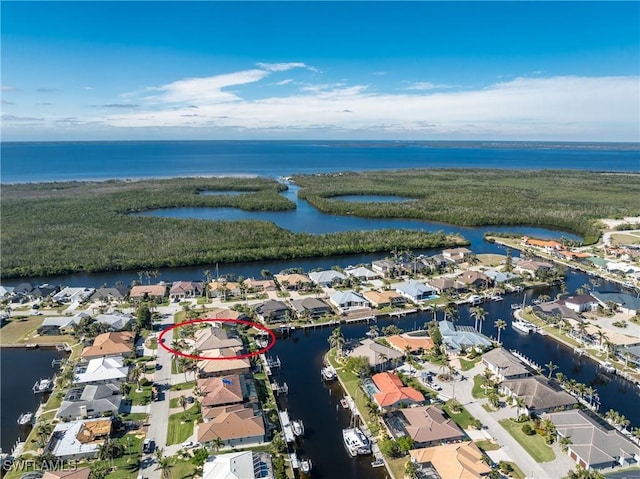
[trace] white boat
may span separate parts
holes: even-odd
[[[349,403],[346,397],[342,397],[344,398],[340,399],[340,403],[343,408],[344,409],[348,409],[350,408]]]
[[[482,303],[484,299],[482,296],[476,295],[471,295],[466,301],[472,305],[477,305]]]
[[[533,324],[526,321],[520,320],[512,320],[512,328],[519,332],[526,334],[530,334],[536,331],[536,327]]]
[[[384,462],[382,459],[378,459],[372,462],[371,463],[372,468],[382,467],[384,466]]]
[[[500,295],[498,294],[494,294],[490,296],[489,295],[489,300],[490,299],[497,302],[502,301],[503,301],[504,298]]]
[[[32,423],[34,415],[32,412],[28,412],[20,415],[17,421],[17,424],[22,425],[27,425]]]
[[[327,366],[323,368],[322,367],[321,374],[322,378],[326,381],[331,381],[337,379],[337,373],[335,369],[331,366]]]
[[[611,362],[604,362],[601,366],[601,368],[605,373],[614,374],[616,373],[616,369],[615,368],[612,364]]]
[[[53,379],[47,378],[43,378],[45,379],[41,379],[34,384],[33,389],[34,394],[50,392],[54,388],[54,383]]]
[[[358,455],[366,455],[371,454],[371,444],[368,437],[358,428],[354,428],[342,429],[343,441],[345,446],[351,457],[355,457]]]
[[[312,463],[310,459],[302,459],[300,462],[300,471],[304,474],[310,474],[312,467]]]
[[[304,433],[304,426],[302,421],[300,420],[295,420],[291,422],[291,426],[294,434],[296,435],[294,436],[302,436]]]

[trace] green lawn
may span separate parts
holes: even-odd
[[[548,462],[555,459],[555,454],[551,448],[546,444],[543,437],[537,434],[529,436],[525,435],[521,429],[524,423],[518,423],[508,419],[504,419],[499,421],[499,422],[530,455],[536,462]]]
[[[171,388],[172,391],[180,391],[182,390],[194,388],[196,385],[196,381],[191,381],[187,382],[174,385]]]
[[[141,454],[142,446],[142,439],[134,434],[128,434],[118,440],[125,448],[125,454],[121,457],[110,461],[113,470],[107,475],[107,479],[125,479],[137,477],[137,472],[139,468],[138,464],[138,460]]]
[[[151,386],[142,386],[141,391],[137,391],[137,385],[133,384],[127,396],[132,402],[132,405],[148,405],[151,401]]]
[[[471,360],[463,358],[459,358],[459,359],[461,366],[461,370],[463,371],[467,371],[471,369],[481,360],[481,356],[479,356]]]
[[[473,423],[475,419],[464,407],[460,406],[461,412],[456,414],[452,413],[448,405],[444,404],[442,408],[457,425],[463,429],[469,428]]]
[[[483,387],[482,386],[482,378],[479,374],[473,377],[474,383],[472,390],[472,397],[476,399],[486,397],[486,395]]]
[[[366,423],[371,427],[373,426],[373,421],[366,407],[366,400],[365,393],[361,390],[360,390],[358,377],[354,374],[343,369],[341,364],[335,360],[335,350],[331,350],[328,355],[330,363],[335,368],[350,396],[355,399],[357,407]]]
[[[394,477],[397,479],[404,479],[405,475],[404,474],[406,466],[409,460],[409,457],[401,457],[403,458],[391,459],[386,459],[390,467],[393,478]]]
[[[167,445],[178,444],[183,442],[189,438],[193,434],[194,428],[194,423],[198,421],[201,417],[198,412],[198,406],[197,404],[183,412],[173,414],[169,417],[167,437]],[[186,414],[186,421],[184,421]]]
[[[194,477],[195,467],[194,465],[187,461],[177,461],[174,465],[170,472],[170,479],[190,479]]]
[[[489,440],[483,440],[479,441],[475,441],[476,446],[482,450],[483,451],[492,451],[500,449],[501,447],[500,445]]]

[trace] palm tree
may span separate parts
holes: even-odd
[[[514,401],[516,408],[516,416],[519,418],[521,414],[520,412],[522,408],[526,410],[526,403],[524,398],[520,397],[514,397]]]
[[[545,365],[548,370],[548,378],[550,379],[553,372],[554,371],[559,368],[557,367],[559,366],[555,365],[551,360],[549,363],[545,364]]]
[[[162,479],[169,479],[171,470],[174,466],[171,457],[163,457],[157,460],[157,466],[154,470],[160,470],[162,474]]]
[[[91,463],[90,468],[90,472],[89,479],[105,479],[110,471],[105,463],[100,461],[96,461]]]
[[[415,463],[410,460],[409,460],[406,465],[404,473],[405,473],[405,477],[409,479],[418,479],[420,476],[418,469]]]
[[[376,325],[374,325],[369,328],[370,336],[375,338],[376,337],[379,335],[379,327]]]
[[[183,410],[184,413],[186,410],[187,401],[185,396],[184,395],[180,395],[178,399],[178,404]]]
[[[603,349],[603,345],[606,340],[608,340],[608,336],[606,334],[603,330],[599,330],[596,332],[596,336],[598,337],[600,349]]]
[[[332,332],[331,336],[328,339],[329,343],[332,348],[336,348],[337,354],[338,356],[342,356],[342,349],[345,343],[345,339],[340,327],[336,327]]]
[[[458,311],[454,304],[450,303],[445,306],[443,310],[444,314],[444,319],[446,320],[448,316],[450,318],[453,323],[457,317]]]
[[[474,327],[477,331],[481,331],[481,327],[482,323],[486,317],[487,314],[485,310],[481,307],[472,307],[471,310],[471,316],[473,316],[475,322]],[[478,327],[480,324],[480,330]]]
[[[219,436],[216,436],[212,441],[211,445],[213,449],[217,452],[223,447],[224,447],[225,443]]]
[[[504,320],[500,319],[499,319],[494,322],[494,326],[496,327],[497,331],[497,342],[500,343],[501,330],[505,329],[507,324]]]
[[[566,453],[570,444],[572,444],[571,438],[563,436],[559,438],[559,443],[562,453]]]

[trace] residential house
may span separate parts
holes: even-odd
[[[581,313],[586,311],[590,311],[597,306],[598,302],[595,298],[588,294],[580,294],[582,295],[571,296],[564,299],[564,305],[568,308],[578,313]]]
[[[488,476],[491,472],[491,468],[484,460],[483,454],[476,444],[470,440],[465,442],[455,443],[411,450],[410,453],[410,459],[417,467],[419,471],[425,471],[425,477],[434,477],[433,470],[441,478],[480,479]]]
[[[377,370],[385,370],[390,368],[397,361],[403,357],[403,353],[399,352],[394,349],[375,342],[370,339],[365,339],[348,354],[351,356],[362,356],[367,358],[371,367]]]
[[[126,298],[130,291],[128,286],[123,285],[117,285],[113,287],[103,287],[97,288],[95,292],[91,295],[90,299],[93,301],[112,301],[110,300],[122,301]]]
[[[379,274],[363,266],[357,267],[345,268],[345,273],[350,276],[358,280],[358,281],[365,282],[373,280],[379,278]]]
[[[35,299],[45,299],[49,297],[54,295],[60,291],[60,287],[51,285],[46,283],[37,286],[30,292],[30,296]]]
[[[560,243],[556,241],[552,240],[539,240],[531,238],[524,236],[522,239],[521,244],[525,246],[530,246],[539,248],[550,252],[564,249],[564,246]]]
[[[311,281],[309,277],[303,274],[298,273],[286,274],[280,273],[275,276],[276,279],[281,288],[285,290],[298,290],[303,289],[311,285]]]
[[[90,315],[84,312],[80,312],[73,316],[63,316],[45,317],[41,325],[37,331],[39,335],[61,335],[70,333],[75,325],[79,324],[82,319],[86,317],[90,317]]]
[[[363,297],[370,302],[372,306],[377,308],[394,307],[392,308],[402,307],[408,302],[402,295],[395,291],[387,290],[380,291],[370,290],[362,293]]]
[[[199,424],[197,432],[197,439],[201,444],[206,445],[212,443],[216,438],[220,438],[226,446],[235,447],[244,447],[262,444],[265,442],[265,429],[263,417],[256,414],[253,408],[248,408],[238,404],[216,408],[215,416],[210,421]]]
[[[603,307],[609,307],[607,306],[613,302],[621,312],[629,314],[637,314],[640,310],[640,299],[634,296],[624,293],[607,293],[593,292],[592,295]]]
[[[134,321],[134,317],[130,314],[120,313],[111,313],[109,314],[99,314],[95,317],[95,321],[99,323],[107,325],[110,331],[117,331],[121,330],[125,328],[133,321]]]
[[[548,320],[557,317],[566,319],[570,319],[581,322],[582,320],[581,315],[574,310],[566,306],[564,300],[557,300],[557,301],[533,305],[532,309],[535,315],[543,319]]]
[[[425,399],[422,393],[412,387],[405,386],[400,379],[395,373],[385,372],[373,374],[371,378],[379,392],[373,394],[372,398],[377,405],[384,411],[405,407],[415,404],[423,403]]]
[[[406,355],[407,348],[412,353],[430,350],[434,345],[433,341],[426,333],[423,335],[417,335],[418,331],[410,334],[404,333],[402,334],[389,336],[385,337],[386,341],[394,348]]]
[[[197,373],[199,378],[205,378],[249,373],[251,369],[251,363],[249,358],[237,358],[244,351],[240,348],[224,348],[222,349],[215,349],[207,352],[207,357],[212,359],[205,359],[197,362]],[[228,358],[223,360],[220,358]]]
[[[322,287],[332,287],[334,284],[343,282],[348,279],[346,275],[338,271],[334,270],[323,270],[325,271],[311,272],[309,274],[309,278],[316,284]]]
[[[362,296],[360,294],[353,291],[337,291],[329,294],[329,299],[332,304],[338,308],[341,313],[345,313],[353,310],[370,308],[370,303]]]
[[[290,320],[290,310],[284,302],[277,300],[270,299],[262,303],[261,303],[256,306],[256,313],[259,319],[264,323],[271,323],[286,322]]]
[[[446,249],[442,251],[442,255],[445,259],[453,262],[457,264],[463,263],[467,260],[469,256],[473,254],[471,250],[463,247],[458,247],[460,248]]]
[[[579,410],[558,412],[545,415],[555,426],[558,437],[565,437],[570,439],[567,449],[568,455],[580,466],[588,470],[606,469],[612,467],[620,467],[637,466],[640,461],[640,447],[634,443],[617,430],[604,422],[587,411]]]
[[[75,467],[67,470],[52,471],[48,470],[44,472],[41,479],[90,479],[91,469],[88,467],[83,467],[79,468]]]
[[[171,287],[169,292],[169,296],[171,301],[177,301],[189,298],[194,298],[199,297],[203,295],[204,286],[202,282],[190,281],[175,281]]]
[[[452,322],[444,320],[438,323],[439,327],[445,346],[450,350],[457,352],[470,349],[483,350],[492,347],[492,341],[481,333],[477,332],[470,326],[455,326]]]
[[[95,338],[92,346],[85,347],[81,354],[81,358],[87,360],[95,358],[119,356],[126,357],[134,356],[134,342],[135,334],[128,331],[119,331],[100,334]]]
[[[534,373],[530,368],[506,349],[499,347],[485,353],[482,357],[482,364],[500,381],[523,378],[533,375]]]
[[[395,275],[396,270],[396,265],[393,261],[386,259],[378,260],[372,262],[372,270],[378,274],[383,277],[387,277]]]
[[[271,279],[267,279],[259,280],[252,278],[248,278],[244,280],[243,285],[251,292],[264,293],[277,291],[275,281]]]
[[[153,300],[160,302],[164,301],[164,297],[166,296],[167,286],[161,283],[160,284],[150,285],[139,285],[133,286],[129,294],[130,300],[135,303],[142,301]]]
[[[528,414],[540,414],[546,412],[563,410],[572,408],[579,403],[573,396],[564,391],[558,383],[550,379],[537,375],[539,376],[535,376],[503,381],[500,386],[501,391],[506,395],[523,399]]]
[[[195,344],[195,349],[203,356],[208,356],[208,352],[214,350],[222,348],[243,348],[243,342],[238,337],[235,332],[231,332],[224,328],[215,326],[211,326],[206,328],[197,330],[194,336]]]
[[[120,383],[126,381],[128,375],[129,367],[124,365],[124,358],[120,357],[102,357],[89,360],[88,362],[77,365],[74,371],[74,377],[73,384],[79,384]]]
[[[458,427],[452,419],[446,417],[442,410],[438,406],[429,405],[424,406],[404,408],[393,412],[384,420],[394,440],[404,436],[409,437],[413,440],[415,448],[421,448],[443,444],[463,441],[466,437],[464,431]]]
[[[95,291],[95,288],[73,287],[65,287],[65,288],[53,295],[52,299],[60,303],[74,303],[81,304],[85,302],[92,296]]]
[[[426,283],[430,286],[439,294],[448,293],[453,293],[465,289],[465,286],[458,283],[454,278],[441,276],[436,278],[429,279]]]
[[[112,426],[112,419],[93,419],[59,423],[55,426],[50,440],[44,452],[50,452],[58,458],[66,461],[92,458],[97,456],[98,449],[110,435]]]
[[[317,319],[321,317],[333,314],[333,310],[329,304],[322,299],[307,297],[307,298],[291,301],[292,306],[299,318]]]
[[[638,369],[640,369],[640,345],[636,345],[632,346],[625,346],[617,349],[617,355],[619,359],[627,364],[633,365]]]
[[[492,281],[490,277],[478,271],[472,270],[465,271],[457,277],[457,282],[463,286],[468,289],[484,289],[489,287],[492,285]]]
[[[15,289],[14,287],[0,285],[0,298],[7,298],[12,295]]]
[[[219,454],[208,457],[203,467],[202,479],[274,479],[273,467],[270,454],[263,452],[243,451],[223,454]]]
[[[197,385],[200,392],[205,395],[200,400],[202,407],[208,408],[240,403],[244,402],[247,389],[245,375],[231,375],[218,377],[199,379]]]
[[[215,308],[211,310],[208,310],[206,314],[207,318],[218,319],[229,319],[248,320],[251,318],[245,313],[240,311],[236,311],[228,308]]]
[[[56,418],[72,420],[79,418],[91,418],[103,416],[104,414],[116,415],[119,411],[122,400],[122,396],[119,387],[111,382],[106,384],[89,384],[79,387],[73,387],[66,394],[56,415]]]
[[[228,281],[225,279],[221,279],[210,282],[208,285],[208,294],[210,298],[220,298],[227,299],[233,297],[237,297],[241,295],[242,291],[240,283],[232,281]]]
[[[436,294],[436,289],[423,283],[412,279],[408,281],[401,283],[395,285],[395,291],[403,296],[416,303],[427,300]]]
[[[504,272],[498,271],[494,269],[487,269],[482,272],[490,279],[493,284],[501,284],[516,280],[520,278],[518,275],[510,272]]]
[[[520,258],[513,258],[514,271],[517,273],[529,276],[534,278],[541,272],[546,272],[550,271],[553,267],[552,263],[547,262],[528,260],[524,260],[516,261]]]

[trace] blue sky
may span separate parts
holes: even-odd
[[[640,141],[640,4],[636,2],[76,2],[1,2],[2,20],[2,140],[181,139],[346,139],[459,139]]]

